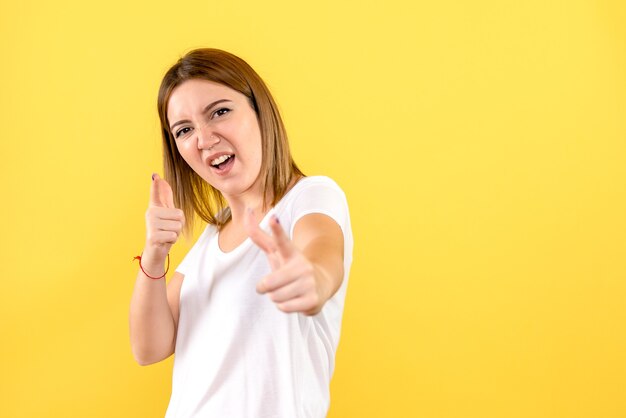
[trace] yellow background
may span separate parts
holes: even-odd
[[[0,6],[1,247],[0,279],[0,417],[162,417],[170,396],[172,359],[144,368],[133,362],[128,338],[128,307],[137,269],[131,258],[142,250],[151,172],[162,172],[155,100],[160,78],[182,53],[196,47],[219,47],[244,57],[269,84],[282,110],[297,161],[307,173],[331,175],[344,189],[350,202],[356,246],[332,393],[330,417],[500,418],[505,417],[625,417],[626,409],[626,7],[622,1],[312,1],[107,1],[3,1]],[[173,249],[172,262],[176,266],[192,242],[181,242]]]

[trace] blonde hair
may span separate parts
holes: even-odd
[[[286,193],[293,179],[304,175],[296,165],[290,153],[286,131],[275,102],[268,88],[256,72],[242,59],[230,53],[217,49],[203,48],[191,51],[178,60],[165,74],[160,87],[158,97],[158,109],[162,133],[163,143],[164,175],[172,187],[175,205],[185,213],[186,221],[185,234],[191,234],[195,216],[220,228],[230,220],[231,214],[221,193],[193,171],[178,152],[174,138],[170,131],[167,116],[168,104],[172,91],[178,86],[189,79],[203,79],[224,85],[246,96],[257,117],[261,133],[262,149],[261,177],[263,188],[263,204],[274,206]]]

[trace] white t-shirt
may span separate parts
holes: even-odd
[[[315,213],[325,214],[335,220],[342,229],[344,240],[344,277],[340,288],[316,316],[308,316],[298,313],[287,314],[279,310],[269,297],[256,292],[256,283],[271,271],[266,255],[249,238],[231,252],[225,253],[218,247],[218,233],[214,226],[208,225],[177,269],[184,277],[180,295],[180,311],[175,352],[171,400],[165,418],[213,417],[220,418],[318,418],[326,416],[329,405],[329,385],[334,367],[334,360],[339,338],[344,301],[352,258],[353,242],[348,207],[344,193],[334,181],[327,177],[316,176],[302,178],[262,220],[259,226],[269,232],[268,221],[271,214],[276,214],[284,230],[292,237],[295,224],[304,215]]]

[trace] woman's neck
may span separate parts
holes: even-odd
[[[247,215],[247,210],[252,210],[254,214],[255,219],[259,222],[271,208],[269,203],[263,204],[262,195],[255,198],[241,199],[235,199],[227,200],[231,213],[231,222],[236,225],[243,226]]]
[[[237,196],[224,196],[230,209],[231,215],[231,222],[236,226],[243,227],[245,218],[249,209],[253,211],[256,221],[259,222],[272,207],[271,203],[273,198],[271,195],[267,197],[267,201],[263,205],[263,189],[260,187],[255,190],[251,190],[244,194]],[[301,177],[299,176],[294,176],[288,187],[286,192],[294,186]]]

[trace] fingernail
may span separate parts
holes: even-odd
[[[280,224],[280,222],[277,216],[275,215],[273,215],[273,217],[276,223],[279,224]]]
[[[154,181],[154,180],[156,173],[153,173],[151,177],[152,177],[152,181]]]

